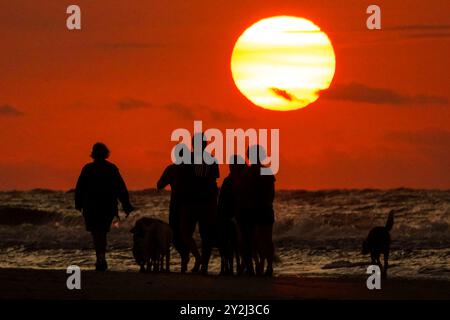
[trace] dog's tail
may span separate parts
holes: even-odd
[[[394,224],[394,212],[395,211],[391,210],[388,216],[385,227],[389,232],[391,230]]]

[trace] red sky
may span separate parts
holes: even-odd
[[[153,187],[162,170],[170,161],[171,133],[176,127],[192,128],[194,119],[203,120],[204,127],[224,128],[280,128],[280,169],[277,179],[277,188],[327,189],[332,188],[450,188],[450,84],[449,80],[450,30],[450,1],[394,0],[376,2],[382,9],[382,31],[370,31],[365,28],[366,8],[372,1],[261,1],[155,1],[151,0],[105,1],[34,1],[19,0],[0,2],[0,190],[40,188],[67,189],[73,187],[82,165],[87,162],[92,143],[103,140],[112,150],[111,160],[118,165],[130,189]],[[315,103],[302,110],[287,112],[267,111],[253,105],[235,88],[230,71],[230,58],[234,43],[245,29],[260,19],[278,15],[291,15],[310,19],[329,35],[335,49],[337,68],[331,89]],[[76,3],[82,8],[82,31],[67,31],[65,24],[67,6]],[[228,170],[223,166],[220,173],[225,176]]]

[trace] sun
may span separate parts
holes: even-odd
[[[241,93],[257,106],[267,109],[281,111],[295,110],[305,107],[319,98],[319,92],[329,88],[335,72],[336,61],[333,47],[329,38],[319,27],[312,22],[303,18],[287,16],[277,16],[261,20],[249,27],[239,38],[234,47],[231,59],[231,69],[234,82]]]

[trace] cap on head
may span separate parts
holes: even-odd
[[[91,155],[89,156],[95,160],[104,160],[108,158],[110,154],[110,152],[108,148],[104,143],[98,142],[93,145]]]

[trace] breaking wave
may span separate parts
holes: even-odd
[[[274,228],[274,240],[278,246],[300,248],[358,248],[370,229],[375,226],[384,224],[388,214],[393,209],[395,213],[395,223],[392,232],[393,246],[400,246],[404,248],[441,248],[450,247],[450,191],[396,189],[387,191],[373,190],[278,191],[275,203],[276,221]],[[20,244],[26,246],[45,248],[50,247],[69,248],[89,245],[90,240],[85,231],[81,214],[73,208],[73,194],[46,190],[35,190],[27,192],[0,192],[0,235],[4,241],[2,245]],[[121,221],[111,232],[115,235],[110,237],[113,245],[119,247],[131,246],[131,238],[128,232],[136,219],[143,216],[150,216],[167,220],[169,192],[157,193],[152,190],[131,193],[132,201],[139,209],[129,219]]]

